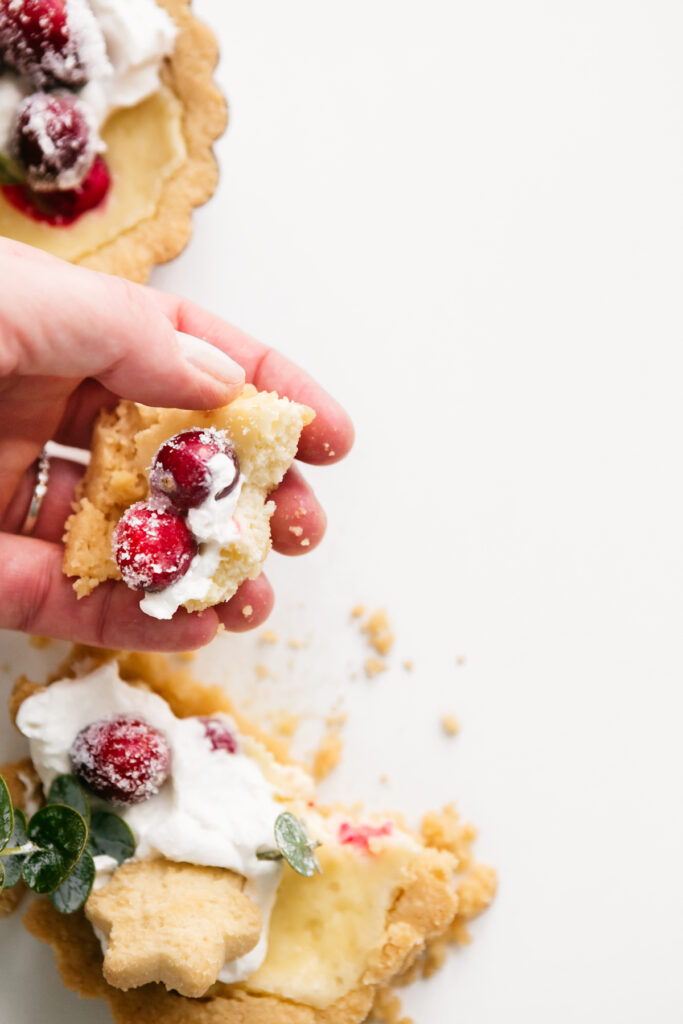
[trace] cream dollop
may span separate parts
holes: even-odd
[[[300,771],[266,777],[270,756],[254,738],[242,737],[229,716],[216,713],[237,740],[237,753],[213,749],[200,718],[178,719],[160,696],[121,681],[115,664],[108,664],[79,679],[58,681],[24,701],[17,716],[17,727],[29,739],[31,756],[46,793],[56,775],[71,771],[69,751],[78,732],[93,721],[131,712],[165,734],[172,749],[171,774],[157,795],[140,804],[115,808],[131,827],[136,840],[135,861],[163,856],[171,860],[227,868],[246,877],[245,891],[261,910],[263,929],[260,943],[244,957],[226,964],[219,977],[225,981],[242,980],[259,967],[266,953],[268,922],[283,868],[277,862],[258,860],[256,850],[273,845],[274,820],[283,808],[276,798],[290,797],[293,791],[306,792],[305,780],[299,779]],[[115,867],[114,861],[98,858],[96,886],[105,885]],[[282,781],[286,791],[280,792],[277,781]],[[93,797],[93,805],[104,804]]]
[[[210,492],[201,504],[188,512],[187,522],[199,545],[198,550],[184,576],[161,591],[146,594],[139,605],[143,612],[158,619],[170,619],[179,607],[193,600],[203,601],[207,596],[223,550],[230,545],[239,534],[240,529],[234,515],[244,480],[241,475],[232,490],[224,497],[217,500],[217,495],[233,483],[237,470],[232,459],[224,453],[217,453],[210,458],[207,463],[212,479]]]

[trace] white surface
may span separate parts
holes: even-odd
[[[372,805],[400,806],[410,814],[452,798],[481,828],[480,855],[498,866],[502,883],[497,902],[474,927],[475,941],[426,985],[406,991],[406,1007],[420,1023],[679,1023],[683,1015],[680,929],[683,901],[680,783],[683,578],[680,391],[683,236],[682,8],[675,2],[580,0],[572,4],[504,0],[347,3],[203,0],[196,7],[219,28],[223,53],[219,76],[233,107],[231,126],[219,149],[224,172],[218,194],[195,218],[195,237],[182,259],[157,273],[156,283],[204,303],[305,364],[347,402],[356,419],[359,444],[343,467],[310,473],[331,514],[325,547],[296,563],[273,557],[269,570],[280,595],[272,628],[312,643],[300,653],[230,637],[207,658],[244,700],[325,710],[342,694],[350,712],[345,761],[329,784],[330,793],[368,793]],[[10,923],[1,924],[0,1020],[104,1024],[109,1014],[60,988],[50,954]],[[347,613],[356,600],[388,607],[400,640],[392,670],[371,683],[348,678],[366,654]],[[449,741],[439,735],[438,716],[457,712],[463,733]],[[253,659],[273,664],[279,679],[255,684]],[[412,677],[399,668],[404,654],[416,660]]]

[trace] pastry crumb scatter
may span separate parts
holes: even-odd
[[[243,606],[242,611],[242,615],[246,618],[252,617],[253,612],[253,608],[250,604]]]
[[[305,649],[308,645],[305,641],[300,640],[296,638],[289,638],[287,641],[287,645],[290,649],[295,650]]]
[[[257,679],[261,681],[267,678],[271,675],[270,671],[267,666],[261,663],[257,663],[255,666],[255,671]]]
[[[464,666],[466,663],[466,659],[464,655],[459,655],[456,660],[456,664],[459,666]]]
[[[460,731],[461,726],[457,717],[452,714],[444,714],[441,721],[443,731],[450,736],[457,735]]]
[[[385,661],[379,658],[370,655],[365,661],[364,665],[365,673],[368,678],[373,678],[379,674],[387,670],[388,667]]]
[[[260,634],[259,638],[262,643],[267,644],[276,644],[279,640],[279,635],[274,631],[270,629],[264,629]]]
[[[340,727],[346,723],[348,716],[346,712],[342,711],[331,711],[326,718],[326,724],[329,728]]]
[[[303,527],[299,526],[292,526],[290,525],[288,529],[294,536],[301,537],[303,533]]]
[[[352,618],[359,618],[363,616],[365,612],[365,605],[359,603],[352,608],[351,613]]]
[[[379,655],[386,656],[391,650],[394,644],[395,636],[388,619],[385,609],[379,609],[369,615],[361,627],[362,632],[366,634],[369,643]]]
[[[414,663],[412,659],[408,658],[403,660],[403,668],[407,671],[412,671],[414,667]]]
[[[311,770],[315,780],[319,781],[327,777],[340,762],[343,748],[343,741],[337,728],[331,728],[324,735],[314,755]]]
[[[274,729],[280,736],[287,737],[292,737],[296,732],[300,723],[300,716],[286,711],[272,712],[269,717]]]
[[[300,542],[300,546],[305,547],[310,546],[310,539],[308,538],[303,538]]]

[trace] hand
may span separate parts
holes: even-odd
[[[96,415],[123,397],[149,405],[194,409],[217,408],[236,398],[246,378],[259,389],[272,390],[313,407],[317,417],[301,436],[298,459],[324,466],[343,458],[353,443],[353,429],[345,411],[306,374],[279,354],[183,299],[65,263],[42,252],[6,239],[0,239],[0,566],[0,627],[108,647],[144,650],[188,650],[210,642],[220,624],[235,632],[262,624],[272,608],[273,592],[265,576],[246,582],[229,602],[196,614],[179,610],[170,622],[160,622],[139,611],[140,596],[122,583],[109,580],[80,602],[61,569],[63,528],[82,467],[71,461],[52,458],[49,486],[31,537],[19,536],[35,484],[35,459],[48,440],[87,450]],[[322,538],[326,522],[324,512],[298,470],[293,466],[272,496],[277,508],[270,524],[274,549],[287,555],[311,551]],[[295,536],[288,526],[303,523],[293,512],[305,506],[305,536]],[[177,338],[176,329],[198,341]],[[247,605],[254,609],[247,619],[242,611]]]

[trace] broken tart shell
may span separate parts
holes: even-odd
[[[216,984],[200,999],[186,998],[156,983],[125,991],[108,984],[103,975],[101,948],[83,912],[62,916],[46,898],[33,900],[23,920],[34,937],[52,945],[64,984],[83,996],[107,999],[115,1024],[361,1024],[374,1009],[378,1020],[395,1001],[388,988],[392,981],[431,972],[442,964],[449,940],[468,941],[465,923],[488,906],[496,890],[493,870],[473,863],[470,846],[476,834],[471,827],[460,823],[452,807],[426,816],[415,847],[391,881],[391,894],[384,907],[373,895],[373,887],[382,886],[381,857],[332,845],[323,857],[323,874],[312,881],[286,871],[271,922],[268,957],[257,973],[241,984]],[[230,713],[243,731],[263,741],[263,735],[238,715],[221,689],[196,683],[187,669],[170,669],[167,660],[158,655],[119,655],[121,677],[145,685],[165,698],[176,715]],[[349,978],[339,978],[338,952],[347,934],[365,935],[368,899],[375,904],[371,917],[381,910],[380,926],[371,946],[352,951],[352,957],[359,957]],[[335,871],[334,860],[340,858],[349,867],[357,863],[358,900],[348,890],[349,877]],[[39,686],[23,678],[18,683],[10,705],[13,712]],[[95,662],[113,656],[100,651],[91,653]],[[278,967],[287,968],[278,986]]]

